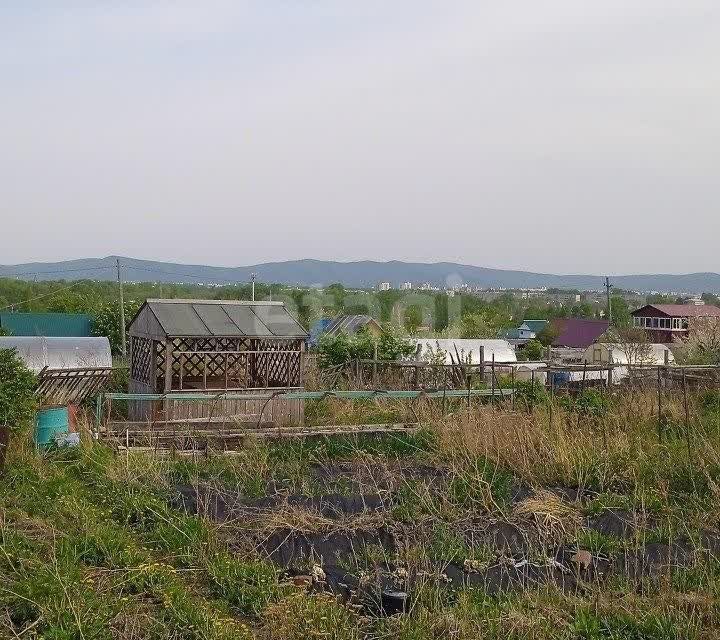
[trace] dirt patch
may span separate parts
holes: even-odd
[[[265,540],[260,541],[258,549],[265,553],[272,561],[284,568],[298,568],[314,562],[321,566],[336,565],[342,562],[350,562],[352,558],[371,556],[377,550],[381,549],[392,555],[396,547],[394,536],[387,528],[381,528],[366,530],[305,533],[289,529],[278,529]]]

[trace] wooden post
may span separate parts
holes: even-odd
[[[469,413],[471,406],[471,372],[468,366],[465,371],[466,375],[467,397],[467,409]]]
[[[492,378],[491,383],[492,394],[491,397],[491,403],[494,407],[495,401],[495,356],[494,351],[492,355],[491,368],[491,374]]]
[[[442,368],[444,372],[443,389],[443,397],[442,401],[443,411],[443,417],[446,413],[446,402],[447,380],[447,367]]]
[[[608,360],[607,383],[608,392],[613,384],[613,359],[612,352],[613,351],[609,350]]]
[[[528,403],[528,410],[532,413],[534,406],[534,402],[535,380],[535,369],[531,369],[531,390],[530,403]]]
[[[685,429],[688,463],[691,463],[691,449],[690,426],[690,415],[687,391],[686,372],[685,367],[682,367],[683,398],[685,415]]]
[[[515,367],[511,365],[511,383],[512,397],[511,401],[512,405],[512,410],[514,411],[516,407],[515,392]]]
[[[662,397],[661,374],[661,368],[662,367],[658,366],[657,371],[657,386],[658,408],[658,422],[657,424],[658,438],[661,443],[662,439]]]
[[[378,385],[378,370],[377,366],[378,360],[378,344],[376,340],[374,343],[373,368],[372,372],[373,378],[373,388],[377,389]]]
[[[171,338],[166,338],[165,343],[165,369],[164,392],[166,394],[172,390],[172,369],[173,347]],[[163,408],[166,422],[169,418],[169,401],[166,397],[163,404]]]
[[[481,383],[485,383],[485,351],[484,346],[480,346],[479,349],[480,376]]]

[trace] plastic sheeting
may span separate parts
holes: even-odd
[[[109,341],[107,337],[0,337],[0,349],[15,349],[18,355],[31,371],[38,372],[46,367],[52,369],[74,369],[94,367],[112,367],[112,359]]]
[[[462,363],[471,364],[480,364],[480,349],[484,347],[484,356],[485,362],[491,362],[494,354],[495,361],[499,363],[517,362],[517,358],[514,350],[508,341],[495,339],[416,339],[414,344],[421,346],[419,360],[431,360],[438,350],[444,354],[446,364],[453,364],[453,359],[457,364],[457,354],[459,354]]]

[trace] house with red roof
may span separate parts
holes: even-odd
[[[609,327],[609,322],[605,320],[600,320],[580,318],[557,318],[551,321],[551,330],[554,336],[552,343],[552,347],[559,348],[586,349],[591,345],[598,341],[601,336],[606,333]]]
[[[688,336],[691,328],[691,324],[693,320],[705,318],[720,318],[720,308],[712,305],[700,304],[649,304],[632,312],[634,327],[642,328],[646,331],[651,342],[656,343],[668,343],[677,342]]]

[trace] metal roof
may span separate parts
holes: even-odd
[[[548,322],[547,320],[539,319],[530,319],[528,320],[524,320],[520,326],[521,327],[526,327],[531,331],[538,333],[544,329]]]
[[[87,314],[3,312],[0,315],[0,326],[13,336],[77,337],[92,337],[92,317]]]
[[[687,304],[683,305],[673,304],[649,304],[633,312],[632,315],[638,315],[644,310],[650,308],[657,310],[666,315],[672,317],[720,317],[720,308],[712,305],[704,305]]]
[[[290,314],[282,302],[257,302],[222,300],[148,299],[145,304],[156,318],[167,336],[208,337],[212,336],[225,337],[236,337],[241,336],[262,337],[306,338],[308,334],[303,328]],[[140,314],[139,311],[131,323],[132,324]]]
[[[29,369],[38,372],[46,367],[53,369],[74,369],[92,367],[112,367],[112,359],[108,337],[11,337],[0,337],[0,349],[14,349]]]
[[[355,315],[340,315],[333,319],[327,327],[324,332],[333,335],[344,333],[351,335],[355,334],[361,329],[366,326],[374,323],[380,326],[375,319],[368,315],[360,314]]]
[[[600,320],[577,318],[560,318],[553,320],[552,325],[553,330],[558,331],[557,336],[553,341],[552,345],[557,347],[578,348],[586,348],[598,340],[609,329],[609,322],[605,320]]]

